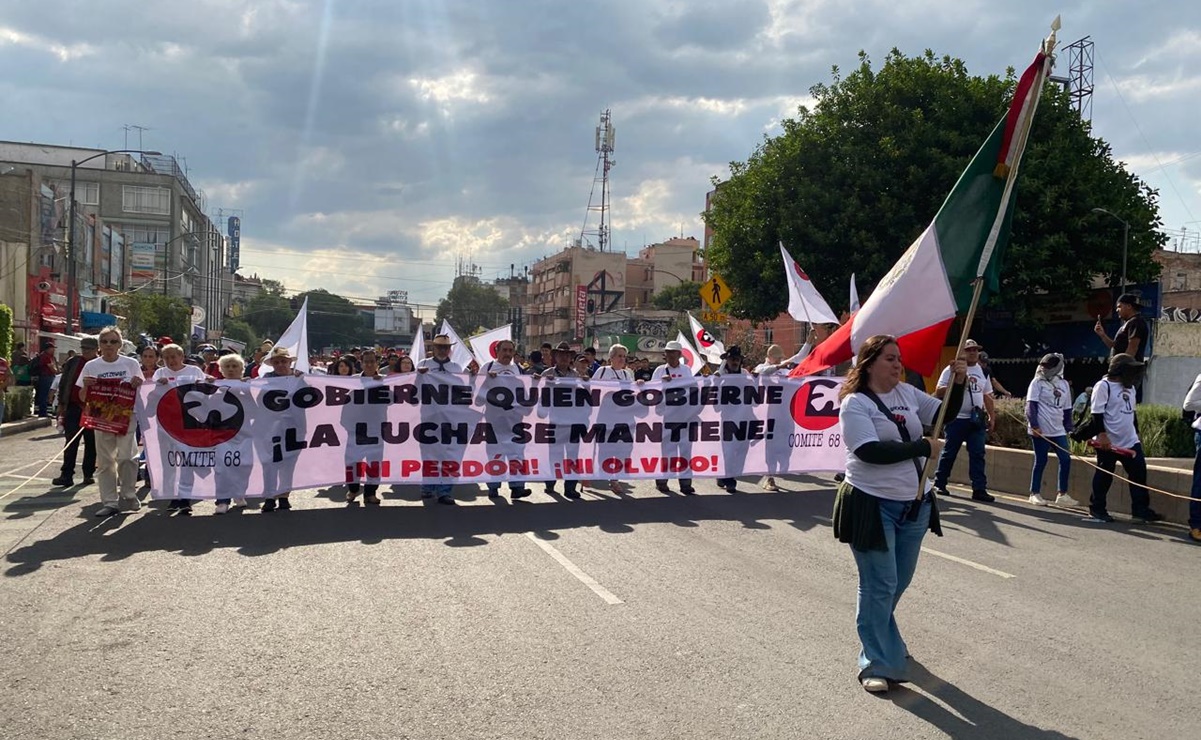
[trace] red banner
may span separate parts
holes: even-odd
[[[114,379],[95,379],[87,388],[84,414],[80,422],[83,427],[122,436],[128,432],[132,417],[137,392],[128,382]]]

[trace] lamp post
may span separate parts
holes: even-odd
[[[72,159],[70,179],[68,237],[67,244],[68,277],[67,282],[67,304],[66,333],[71,334],[74,329],[73,324],[76,307],[76,289],[77,278],[75,256],[76,181],[77,170],[78,166],[97,158],[111,154],[124,153],[135,153],[156,156],[162,153],[157,151],[122,149],[101,152],[77,161]]]
[[[1129,224],[1126,220],[1103,208],[1096,207],[1091,209],[1093,213],[1107,215],[1122,223],[1124,227],[1124,231],[1122,255],[1121,288],[1120,293],[1125,293],[1127,278],[1127,263]]]

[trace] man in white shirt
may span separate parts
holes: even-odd
[[[431,380],[438,382],[450,382],[453,378],[444,378],[443,376],[465,372],[464,368],[450,359],[454,342],[445,334],[439,334],[434,337],[429,346],[432,351],[432,356],[420,360],[417,364],[417,373],[430,375]],[[439,504],[451,506],[457,505],[452,494],[453,484],[438,483],[422,485],[422,498],[435,498]]]
[[[1149,494],[1145,486],[1147,478],[1146,462],[1137,428],[1135,384],[1139,381],[1144,364],[1130,355],[1122,353],[1111,357],[1108,374],[1094,386],[1091,407],[1093,418],[1092,427],[1101,429],[1092,440],[1097,452],[1097,469],[1094,474],[1089,508],[1092,521],[1114,522],[1107,510],[1107,494],[1111,485],[1116,464],[1120,461],[1130,483],[1131,513],[1134,518],[1150,524],[1164,519],[1163,515],[1151,509]]]
[[[94,514],[98,517],[110,517],[121,511],[137,511],[141,506],[136,494],[137,462],[136,425],[131,418],[126,434],[120,435],[100,430],[94,431],[97,460],[96,478],[99,486],[102,505]],[[100,356],[84,364],[76,385],[82,389],[81,396],[86,405],[88,389],[98,381],[118,381],[136,388],[144,381],[138,360],[120,355],[123,339],[120,329],[108,326],[99,333]]]
[[[682,345],[677,341],[666,342],[664,349],[665,363],[656,367],[652,375],[652,381],[669,382],[676,379],[693,377],[691,368],[682,362]],[[670,441],[665,431],[662,446],[663,457],[681,456],[686,458],[690,457],[691,444],[685,436],[677,441]],[[692,485],[691,477],[681,476],[679,480],[681,493],[685,495],[696,495]],[[656,481],[656,489],[664,493],[670,493],[669,480],[664,478]]]
[[[482,364],[480,371],[492,380],[502,376],[520,376],[524,374],[522,367],[515,361],[516,351],[514,341],[505,338],[496,344],[496,359]],[[484,404],[486,417],[496,429],[511,429],[514,421],[513,412],[500,409]],[[502,459],[520,459],[523,451],[505,438],[497,446],[489,445],[488,455],[490,460],[498,456]],[[509,479],[508,483],[511,499],[521,499],[531,494],[524,481]],[[501,481],[486,482],[489,498],[500,498]],[[497,436],[504,438],[510,436],[503,433]],[[517,411],[516,417],[520,418],[521,412]]]
[[[1183,407],[1183,414],[1186,421],[1190,423],[1194,430],[1196,453],[1196,457],[1194,463],[1189,514],[1190,539],[1195,542],[1201,543],[1201,373],[1194,381],[1184,400]]]
[[[996,499],[987,492],[987,482],[985,468],[985,446],[987,435],[995,426],[994,399],[991,385],[979,364],[979,356],[983,347],[973,339],[968,339],[964,344],[964,352],[960,358],[967,361],[967,378],[963,403],[956,416],[945,428],[945,443],[940,456],[934,482],[937,495],[948,496],[946,485],[961,445],[967,443],[969,458],[969,475],[972,487],[972,500],[990,503]],[[941,400],[945,397],[950,381],[951,365],[943,370],[938,380],[935,396]]]

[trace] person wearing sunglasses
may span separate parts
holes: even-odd
[[[132,512],[140,509],[140,502],[136,495],[137,469],[136,425],[131,417],[126,434],[120,435],[98,429],[94,431],[97,462],[96,479],[99,487],[102,506],[94,514],[99,517],[109,517],[121,512]],[[82,399],[86,405],[88,389],[99,380],[124,382],[136,389],[144,380],[140,363],[136,359],[120,354],[123,338],[119,329],[111,326],[99,331],[98,340],[100,355],[83,366],[76,386],[82,388]]]

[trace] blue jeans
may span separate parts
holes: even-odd
[[[987,488],[985,465],[985,445],[987,434],[985,429],[979,428],[968,419],[956,419],[946,426],[945,443],[940,456],[934,482],[936,487],[944,490],[961,446],[966,441],[969,455],[969,475],[973,492],[985,492]]]
[[[916,521],[908,521],[904,515],[908,502],[880,499],[880,510],[888,550],[861,552],[852,548],[859,575],[858,598],[856,624],[862,647],[859,659],[859,679],[878,677],[899,681],[908,680],[907,647],[900,635],[895,618],[895,607],[914,576],[922,541],[929,526],[931,503],[923,502]]]
[[[1201,528],[1201,431],[1195,431],[1195,438],[1196,456],[1194,464],[1189,513],[1189,528]]]
[[[49,399],[52,383],[53,385],[54,375],[41,375],[36,378],[35,393],[35,412],[37,417],[44,417],[48,416],[49,410]],[[68,393],[70,389],[66,389]]]
[[[1055,451],[1059,464],[1057,493],[1066,493],[1068,489],[1071,458],[1068,448],[1068,441],[1065,435],[1046,438],[1032,435],[1033,450],[1035,456],[1030,489],[1032,494],[1040,494],[1042,478],[1048,459],[1048,453],[1052,448],[1051,443],[1056,444]]]

